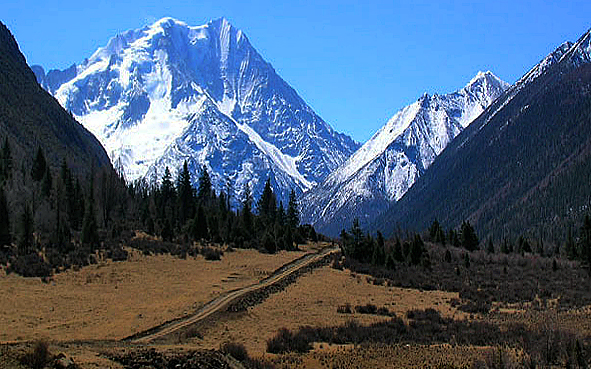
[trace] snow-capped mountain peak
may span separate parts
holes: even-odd
[[[98,137],[115,163],[122,166],[128,179],[133,180],[146,177],[156,179],[163,174],[165,164],[174,173],[187,160],[191,161],[195,180],[201,165],[206,165],[212,175],[214,186],[218,191],[225,188],[227,180],[233,182],[237,195],[247,183],[257,197],[268,176],[282,199],[293,188],[300,192],[319,182],[347,158],[359,145],[351,139],[336,132],[316,114],[275,71],[252,46],[245,34],[223,17],[202,25],[196,26],[168,17],[140,29],[123,32],[115,36],[83,62],[66,71],[51,71],[45,76],[42,68],[34,68],[42,85],[56,97],[61,104]]]
[[[499,96],[510,86],[490,72],[480,72],[462,88],[454,92],[444,95],[424,93],[417,101],[401,109],[358,150],[319,185],[304,195],[303,203],[303,217],[324,232],[335,234],[343,227],[347,227],[354,217],[358,217],[362,223],[385,208],[389,202],[399,200],[415,181],[420,176],[452,139],[473,121]]]

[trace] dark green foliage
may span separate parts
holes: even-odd
[[[43,151],[39,146],[37,152],[31,168],[31,176],[33,180],[37,182],[42,179],[46,171],[47,165]]]
[[[491,254],[495,252],[495,250],[492,239],[490,238],[489,238],[487,243],[487,247],[486,249],[487,253]]]
[[[566,255],[569,259],[573,260],[577,258],[578,257],[578,253],[576,247],[575,242],[572,235],[572,231],[571,227],[569,227],[567,233],[567,238],[565,246],[566,251]]]
[[[451,230],[450,228],[448,237],[449,239],[449,243],[455,247],[460,247],[460,240],[456,232],[452,229]]]
[[[422,255],[425,251],[424,246],[424,244],[421,238],[418,234],[416,234],[413,239],[411,244],[410,255],[410,261],[412,265],[417,265],[420,263]]]
[[[94,187],[93,182],[91,179],[89,193],[87,199],[84,216],[82,224],[81,242],[86,245],[93,247],[98,247],[99,243],[98,229],[96,219],[94,204]]]
[[[399,237],[396,237],[393,248],[392,254],[395,261],[402,262],[406,259],[403,253],[401,241],[400,241]]]
[[[49,197],[51,193],[53,182],[52,176],[49,167],[46,167],[45,170],[42,181],[42,193],[45,197]]]
[[[465,221],[461,224],[460,237],[460,241],[462,247],[469,251],[473,251],[477,249],[479,243],[478,238],[474,229],[469,222]]]
[[[464,264],[465,268],[469,269],[470,267],[470,257],[468,253],[465,253],[464,256]]]
[[[299,219],[299,213],[296,196],[295,191],[292,189],[290,193],[289,198],[287,213],[287,220],[289,224],[292,228],[296,228],[299,224],[300,220]]]
[[[385,265],[386,261],[386,255],[385,244],[383,236],[380,231],[379,233],[378,231],[376,238],[376,243],[375,241],[372,257],[372,264],[377,265]]]
[[[0,186],[5,181],[11,177],[13,164],[12,161],[12,156],[10,147],[7,136],[5,137],[2,148],[0,152]]]
[[[271,187],[270,179],[267,179],[262,195],[257,204],[257,208],[258,214],[263,224],[268,227],[274,223],[276,218],[277,208],[276,197]]]
[[[447,263],[451,263],[452,259],[452,257],[451,253],[449,249],[448,248],[445,252],[444,257],[444,261]]]
[[[12,241],[12,238],[10,226],[10,220],[9,215],[8,206],[4,189],[1,185],[0,187],[0,248],[5,245],[10,245]]]
[[[207,201],[211,197],[212,188],[211,179],[205,165],[204,164],[201,168],[198,181],[197,197],[198,201],[203,202]]]
[[[583,223],[580,230],[579,245],[580,255],[582,261],[586,266],[590,275],[591,275],[591,219],[589,215],[585,215]]]
[[[531,247],[528,240],[524,236],[520,236],[518,239],[517,244],[517,250],[520,254],[527,253],[531,253],[532,251]]]
[[[29,253],[32,249],[34,244],[33,233],[33,217],[29,206],[24,206],[20,221],[20,236],[18,244],[19,251],[19,255],[24,255]]]
[[[444,245],[446,244],[446,237],[445,232],[438,221],[435,219],[431,225],[429,229],[429,238],[431,242],[438,243]]]
[[[182,169],[179,173],[177,181],[177,186],[176,191],[178,195],[179,220],[181,225],[184,225],[188,220],[193,218],[195,213],[194,206],[195,201],[194,196],[194,192],[193,188],[191,184],[191,177],[188,168],[187,162],[185,159]]]
[[[200,241],[209,239],[209,234],[207,220],[203,206],[199,205],[193,224],[193,236],[195,240]]]
[[[31,252],[24,254],[20,254],[15,257],[11,260],[10,268],[7,269],[7,273],[13,272],[22,276],[27,277],[46,277],[50,276],[52,271],[50,265],[45,262],[43,258],[39,256],[38,252]]]
[[[242,224],[242,230],[244,234],[248,235],[252,233],[254,226],[253,216],[252,211],[252,205],[253,201],[251,192],[250,191],[250,187],[246,184],[243,196],[241,216]]]

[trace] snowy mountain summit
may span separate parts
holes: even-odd
[[[167,165],[174,175],[186,159],[195,181],[201,165],[205,165],[210,173],[214,187],[219,191],[230,183],[238,197],[247,184],[256,197],[262,190],[268,177],[283,199],[291,189],[301,192],[320,182],[358,148],[358,144],[347,136],[336,132],[316,114],[255,50],[243,32],[235,28],[224,18],[194,27],[172,18],[164,18],[149,26],[119,34],[82,63],[61,71],[53,70],[46,74],[40,66],[33,67],[38,80],[69,111],[102,142],[115,165],[122,167],[128,180],[146,177],[149,181],[161,178]]]
[[[456,136],[476,118],[498,97],[510,86],[488,71],[478,73],[466,86],[455,92],[444,95],[423,95],[414,103],[400,110],[370,139],[344,163],[332,173],[320,184],[305,194],[302,206],[303,220],[312,223],[319,231],[335,235],[343,228],[348,228],[355,217],[359,218],[362,223],[366,223],[387,207],[390,202],[399,200],[448,144]]]

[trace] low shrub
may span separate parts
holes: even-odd
[[[13,272],[22,276],[27,277],[49,277],[52,273],[52,269],[50,265],[46,263],[44,259],[36,253],[32,253],[24,255],[19,255],[12,259],[9,268],[7,268],[7,273]]]
[[[244,345],[233,342],[226,342],[220,347],[220,351],[226,354],[231,356],[238,361],[242,362],[249,358],[248,353]]]
[[[207,246],[208,247],[205,247],[201,248],[201,253],[207,261],[214,261],[221,260],[222,254],[223,256],[223,251],[219,249]]]
[[[38,341],[34,344],[33,351],[25,354],[21,358],[21,364],[27,367],[34,369],[44,369],[51,359],[51,355],[48,348],[48,344],[44,341]]]
[[[364,305],[357,305],[355,308],[356,312],[362,314],[369,314],[374,315],[376,314],[378,309],[377,309],[376,305],[371,304],[368,304]]]
[[[338,306],[337,309],[337,313],[346,314],[351,314],[352,312],[351,305],[348,303],[346,303],[346,304]]]

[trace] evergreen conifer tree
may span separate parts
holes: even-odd
[[[299,224],[299,213],[296,196],[295,191],[292,189],[290,193],[289,198],[287,213],[287,219],[290,226],[295,229]]]
[[[45,158],[43,151],[40,146],[38,148],[37,153],[32,165],[31,170],[31,175],[33,180],[37,182],[41,180],[45,174],[47,164]]]
[[[494,246],[493,243],[492,238],[489,238],[487,244],[487,250],[486,248],[487,253],[492,254],[495,252]]]
[[[211,195],[212,189],[211,179],[207,170],[207,168],[204,164],[201,168],[199,177],[198,182],[197,197],[199,202],[205,202],[209,199]]]
[[[8,206],[4,190],[4,189],[0,184],[0,246],[7,245],[11,244],[12,238],[10,227],[9,215]]]
[[[399,237],[397,235],[394,245],[393,253],[394,260],[395,260],[399,262],[403,262],[405,259],[402,248],[402,245]]]
[[[207,220],[203,206],[200,204],[198,207],[196,215],[193,224],[194,229],[193,230],[194,239],[198,241],[203,240],[207,240],[209,237],[208,227]]]
[[[416,234],[415,235],[411,244],[410,257],[410,261],[412,265],[417,265],[421,262],[421,258],[423,254],[424,250],[424,244],[420,236],[421,235]]]
[[[24,255],[30,253],[34,242],[33,233],[33,216],[30,209],[28,205],[25,205],[21,219],[21,235],[18,246],[19,254]]]
[[[0,154],[0,184],[6,180],[10,178],[12,169],[12,159],[10,145],[6,136]]]
[[[469,222],[465,221],[462,223],[460,236],[461,238],[461,243],[462,247],[469,251],[473,251],[477,249],[479,243],[478,238],[474,229]]]
[[[188,169],[188,165],[185,159],[182,170],[179,173],[177,183],[177,187],[179,215],[180,224],[183,225],[190,219],[194,218],[194,203],[193,188],[191,184],[191,177]]]
[[[257,210],[260,217],[265,227],[269,227],[275,222],[276,210],[276,198],[271,187],[270,180],[271,179],[267,179],[262,195],[257,204]]]
[[[94,193],[93,174],[91,174],[90,181],[90,186],[86,204],[85,209],[82,225],[81,238],[81,242],[86,245],[93,247],[97,247],[99,244],[99,240],[97,224],[95,215],[94,202]]]
[[[51,172],[48,166],[47,166],[45,170],[45,171],[42,182],[42,192],[45,197],[49,197],[51,193],[52,187],[53,182]]]
[[[253,226],[252,201],[253,201],[252,196],[249,185],[246,184],[243,197],[241,214],[242,226],[244,234],[252,234],[253,230]]]
[[[590,276],[591,274],[591,218],[587,214],[584,219],[583,224],[581,227],[579,240],[580,244],[579,247],[582,261],[586,266]]]

